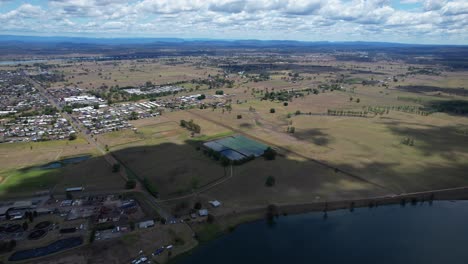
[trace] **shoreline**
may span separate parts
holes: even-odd
[[[195,225],[189,224],[198,236],[201,231],[208,226],[216,225],[220,227],[219,231],[207,240],[203,241],[198,240],[198,245],[173,257],[166,263],[176,263],[180,258],[184,258],[199,247],[234,231],[240,225],[258,221],[267,218],[271,218],[279,216],[295,215],[316,212],[324,212],[347,209],[351,211],[356,208],[360,208],[367,207],[371,208],[386,205],[391,205],[400,204],[401,206],[412,205],[423,202],[431,203],[434,201],[459,200],[468,200],[468,187],[460,187],[456,188],[430,191],[412,193],[390,196],[386,196],[325,202],[318,202],[298,204],[272,204],[268,206],[259,208],[253,208],[220,215],[216,215],[216,220],[214,224],[204,223]]]
[[[391,195],[357,199],[352,199],[331,201],[291,204],[274,203],[266,207],[246,209],[241,211],[216,216],[222,219],[230,217],[234,217],[247,214],[255,214],[262,213],[265,217],[269,212],[268,207],[274,206],[275,211],[275,215],[293,214],[297,214],[321,211],[325,212],[330,211],[344,209],[367,207],[376,207],[382,205],[400,204],[404,205],[414,203],[435,201],[438,200],[468,200],[468,186],[455,188],[429,191],[409,193],[398,195]]]

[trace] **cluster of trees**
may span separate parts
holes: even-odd
[[[188,121],[184,120],[181,120],[180,122],[180,126],[185,128],[191,131],[196,133],[200,133],[201,131],[201,126],[193,122],[193,120]]]
[[[41,115],[54,115],[58,112],[59,112],[57,108],[49,106],[47,106],[40,110],[24,111],[18,116],[23,117],[25,117]]]
[[[257,82],[270,80],[270,73],[265,71],[266,72],[262,72],[257,75],[244,74],[244,78],[245,77],[249,79],[249,81]]]
[[[408,138],[404,138],[401,142],[403,144],[409,146],[414,146],[414,139],[407,137]]]
[[[335,116],[344,116],[363,117],[367,117],[368,112],[366,111],[361,111],[343,110],[338,110],[328,109],[327,112],[328,115]]]
[[[329,91],[340,90],[341,88],[342,87],[338,84],[320,84],[319,87],[320,89],[325,90],[331,90]]]
[[[299,110],[297,110],[293,113],[289,113],[287,114],[287,118],[291,118],[294,115],[312,115],[312,112],[304,112],[304,113]]]
[[[218,74],[218,75],[213,76],[209,75],[208,77],[210,78],[206,79],[192,79],[191,82],[193,84],[204,85],[208,86],[209,89],[225,87],[229,88],[233,88],[235,82],[236,81],[227,79],[223,76]]]
[[[65,112],[69,114],[72,114],[73,107],[69,105],[67,105],[62,108],[62,112]]]
[[[408,68],[408,72],[406,73],[407,77],[409,75],[418,75],[416,74],[425,75],[430,75],[437,76],[441,75],[441,71],[439,69],[427,68],[418,68],[411,66],[409,67]]]
[[[261,100],[269,100],[273,101],[275,100],[284,102],[287,101],[291,101],[293,98],[304,97],[304,94],[300,92],[294,91],[280,91],[276,92],[272,91],[271,92],[265,91]]]
[[[139,118],[139,114],[137,112],[133,111],[132,111],[129,117],[129,120],[138,120]]]

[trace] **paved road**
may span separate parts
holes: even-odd
[[[62,112],[62,115],[73,127],[75,131],[81,135],[88,143],[93,145],[102,155],[107,162],[112,166],[119,163],[121,164],[121,168],[118,174],[126,181],[129,179],[125,165],[121,163],[114,157],[112,153],[108,153],[101,144],[97,141],[91,135],[86,133],[87,129],[78,121],[74,119],[71,115],[66,112],[63,112],[63,108],[53,96],[46,91],[42,84],[26,76],[25,76],[34,86],[42,95],[46,97],[53,107],[57,108],[58,110]],[[142,189],[141,183],[138,182],[135,191],[142,193],[145,197],[157,210],[159,215],[167,219],[172,219],[172,215],[161,207],[158,203],[157,199],[150,194],[143,188]]]

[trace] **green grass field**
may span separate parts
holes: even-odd
[[[60,179],[60,174],[58,169],[51,170],[37,169],[31,168],[33,169],[7,171],[0,185],[0,196],[5,196],[22,194],[26,195],[38,191],[46,191],[52,188]]]

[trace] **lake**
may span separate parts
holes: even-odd
[[[400,205],[380,206],[376,208],[359,208],[351,212],[347,210],[329,211],[325,219],[323,213],[312,213],[289,216],[279,216],[273,225],[264,220],[241,225],[229,234],[196,248],[191,255],[181,257],[176,264],[195,263],[212,264],[279,263],[305,263],[309,264],[326,263],[422,263],[426,264],[431,263],[468,263],[468,201],[436,201],[431,205],[427,203],[401,207]]]

